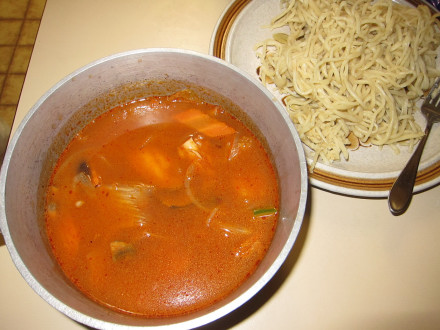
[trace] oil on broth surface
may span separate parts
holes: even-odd
[[[55,257],[66,276],[83,292],[94,300],[115,310],[151,318],[175,316],[199,310],[222,299],[233,291],[254,272],[269,247],[276,226],[279,195],[276,174],[269,158],[261,143],[243,124],[221,107],[203,102],[186,90],[171,96],[152,97],[131,102],[110,110],[94,120],[77,134],[60,157],[50,181],[46,202],[46,230]]]

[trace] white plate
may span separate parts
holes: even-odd
[[[349,161],[340,161],[327,165],[319,162],[310,176],[311,184],[319,188],[342,194],[361,197],[387,197],[393,182],[405,165],[411,154],[405,146],[397,156],[389,147],[369,147],[350,152]],[[254,52],[254,47],[256,43],[272,36],[272,31],[264,26],[269,24],[271,19],[281,11],[279,0],[236,0],[227,7],[218,22],[211,40],[210,54],[219,57],[246,71],[257,80],[258,78],[256,70],[260,64]],[[440,125],[435,124],[426,145],[421,161],[414,191],[419,192],[437,185],[440,181]],[[416,118],[421,127],[425,127],[425,121],[418,111]],[[305,147],[307,159],[311,160],[309,148]],[[423,2],[411,0],[412,4],[419,4]],[[273,90],[274,100],[279,98]],[[407,1],[398,1],[402,3],[411,4]]]

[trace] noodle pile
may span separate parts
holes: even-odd
[[[359,144],[388,145],[399,153],[398,145],[406,145],[412,148],[423,134],[413,115],[416,109],[416,102],[433,84],[440,71],[436,69],[437,48],[440,44],[439,22],[426,6],[415,8],[396,4],[389,0],[372,1],[368,0],[295,0],[282,2],[284,11],[272,20],[270,28],[282,32],[274,33],[273,37],[256,45],[256,54],[260,61],[259,75],[264,85],[273,84],[281,95],[291,118],[297,129],[303,142],[313,150],[312,169],[318,160],[330,163],[343,157],[348,160],[348,148],[352,136]]]

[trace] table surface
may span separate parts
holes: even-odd
[[[340,196],[311,187],[308,206],[302,228],[296,244],[282,268],[263,290],[237,311],[213,324],[209,328],[262,329],[410,329],[440,329],[440,185],[425,192],[415,195],[408,211],[398,218],[389,214],[386,199],[365,199]],[[183,48],[208,54],[210,40],[217,21],[231,0],[121,0],[48,0],[43,17],[21,96],[14,124],[13,131],[33,104],[52,86],[69,73],[99,58],[119,52],[147,47],[162,47]],[[11,261],[6,246],[0,246],[0,327],[6,329],[87,329],[51,307],[28,286]]]

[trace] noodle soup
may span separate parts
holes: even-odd
[[[253,273],[268,249],[277,224],[279,201],[277,175],[269,157],[260,141],[245,125],[220,106],[204,102],[186,90],[170,96],[151,97],[127,103],[112,109],[94,120],[76,135],[61,155],[52,174],[46,197],[46,231],[54,255],[64,273],[78,289],[95,301],[117,311],[152,318],[176,316],[200,310],[222,299],[232,292]]]

